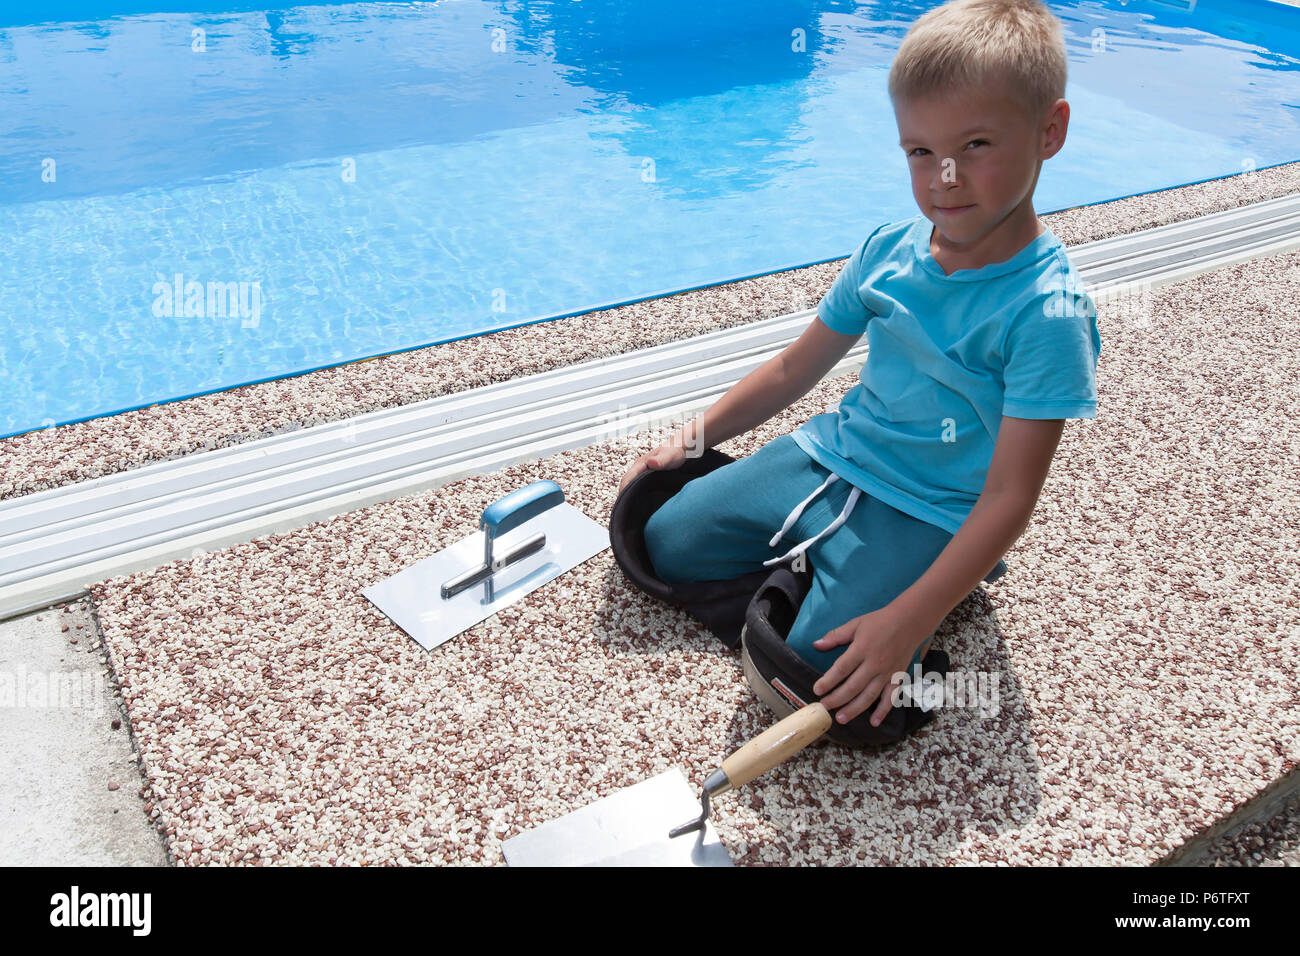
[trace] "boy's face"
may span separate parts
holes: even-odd
[[[1040,126],[1030,122],[1006,95],[992,88],[988,91],[900,102],[894,105],[901,143],[909,164],[913,193],[919,208],[951,242],[973,243],[1009,219],[1017,227],[1019,218],[1036,223],[1031,201],[1042,160],[1054,155],[1063,145],[1068,113],[1067,101],[1058,99]],[[962,207],[950,211],[943,207]]]

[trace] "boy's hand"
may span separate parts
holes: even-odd
[[[675,442],[668,442],[639,457],[626,472],[618,488],[618,494],[642,472],[649,469],[658,470],[674,469],[685,463],[686,455],[684,448]]]
[[[892,708],[893,675],[906,670],[919,646],[930,636],[895,610],[892,604],[878,610],[855,618],[829,632],[812,646],[825,652],[843,644],[851,644],[833,665],[813,686],[828,710],[834,711],[837,722],[846,723],[865,711],[878,695],[882,699],[871,718],[871,725],[878,726]]]

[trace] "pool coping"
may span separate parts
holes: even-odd
[[[0,502],[0,620],[73,598],[93,581],[324,519],[345,511],[438,487],[465,477],[694,416],[706,410],[747,374],[782,351],[804,331],[816,310],[808,310],[587,362],[220,449],[198,453]],[[1101,312],[1135,307],[1161,287],[1254,259],[1300,249],[1300,195],[1291,195],[1071,248],[1071,259]],[[822,379],[859,371],[868,351],[864,340],[852,348]]]
[[[501,382],[594,359],[658,345],[814,307],[842,268],[843,258],[824,263],[487,334],[118,414],[0,439],[0,501],[206,450],[207,451]],[[1300,161],[1039,216],[1068,247],[1300,192]]]

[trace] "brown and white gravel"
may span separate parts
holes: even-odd
[[[1257,866],[1261,867],[1300,866],[1300,794],[1296,794],[1276,813],[1264,819],[1236,828],[1212,843],[1207,852],[1198,860],[1197,865],[1213,867]]]
[[[1070,421],[1031,525],[1007,557],[1008,575],[977,590],[950,615],[936,638],[961,670],[997,675],[996,713],[954,707],[894,749],[872,754],[820,743],[716,804],[714,818],[722,840],[738,864],[1151,864],[1166,858],[1296,768],[1300,711],[1296,664],[1300,629],[1300,481],[1293,466],[1300,452],[1300,252],[1251,261],[1156,290],[1135,310],[1116,302],[1101,313],[1100,417]],[[96,585],[92,596],[138,743],[154,817],[177,863],[501,863],[501,840],[676,765],[696,784],[729,752],[773,720],[747,688],[737,658],[688,617],[631,589],[608,550],[432,652],[424,652],[363,598],[360,589],[472,533],[485,504],[539,477],[558,480],[572,504],[605,523],[623,470],[656,436],[640,434],[557,455]],[[838,400],[855,378],[831,379],[767,425],[721,447],[745,455]]]

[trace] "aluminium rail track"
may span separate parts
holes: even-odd
[[[796,339],[816,314],[813,308],[732,328],[214,450],[202,452],[0,502],[0,620],[78,597],[95,581],[275,532],[518,463],[702,412],[744,376]],[[1069,254],[1097,305],[1243,261],[1300,248],[1300,193],[1070,248]],[[861,368],[866,356],[865,336],[826,376],[833,377]]]

